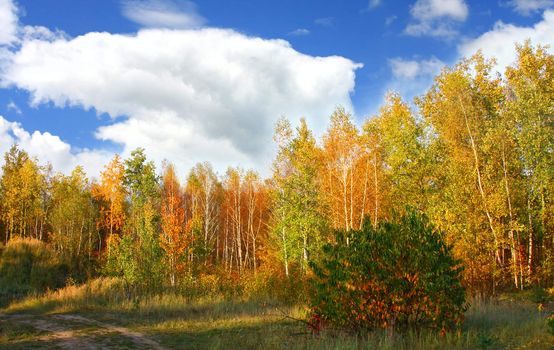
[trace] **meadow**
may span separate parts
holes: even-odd
[[[52,292],[15,301],[1,311],[0,322],[0,349],[94,348],[99,346],[136,349],[228,349],[232,348],[249,349],[553,349],[554,335],[548,333],[546,318],[553,311],[545,296],[540,296],[542,303],[537,303],[536,293],[508,294],[492,299],[473,298],[469,300],[470,306],[465,315],[465,322],[460,332],[449,332],[443,335],[429,331],[386,332],[380,331],[353,334],[331,329],[324,330],[319,334],[313,334],[305,323],[307,308],[301,303],[292,303],[251,296],[231,296],[213,292],[207,296],[191,296],[175,293],[165,293],[147,297],[135,297],[130,295],[122,280],[114,278],[100,278],[79,286],[71,286]]]

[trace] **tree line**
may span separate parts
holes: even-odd
[[[471,291],[493,293],[498,288],[523,288],[533,285],[553,285],[554,276],[554,57],[543,47],[526,43],[516,46],[517,60],[500,75],[494,72],[494,61],[486,59],[479,53],[443,70],[426,93],[409,103],[396,93],[389,93],[379,112],[359,126],[345,109],[339,108],[332,114],[328,129],[318,141],[303,118],[296,128],[285,118],[276,123],[274,138],[278,151],[272,165],[272,176],[266,180],[252,170],[230,167],[223,176],[217,175],[208,162],[193,167],[184,181],[178,178],[173,165],[165,161],[160,174],[141,148],[133,151],[127,159],[115,156],[96,180],[89,179],[81,167],[76,167],[70,175],[56,174],[50,165],[43,166],[15,145],[5,154],[0,183],[0,226],[5,244],[16,237],[31,237],[47,242],[77,278],[85,279],[99,273],[122,275],[128,282],[153,287],[161,284],[174,286],[201,274],[216,273],[239,276],[264,270],[285,276],[305,276],[309,271],[310,262],[317,260],[324,245],[333,239],[332,230],[360,231],[368,218],[373,228],[409,207],[425,213],[434,226],[444,232],[456,258],[464,262],[464,283]]]

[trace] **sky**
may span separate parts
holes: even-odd
[[[481,49],[486,57],[497,57],[496,71],[501,72],[514,61],[514,45],[530,38],[534,44],[554,46],[554,0],[500,0],[482,1],[460,0],[249,0],[110,0],[0,0],[0,153],[5,152],[15,142],[42,163],[50,162],[55,170],[68,173],[77,165],[81,165],[94,178],[116,152],[126,158],[134,148],[142,147],[159,166],[163,160],[173,161],[182,176],[197,162],[209,161],[218,173],[223,174],[228,166],[252,168],[268,177],[275,149],[272,139],[274,125],[279,118],[286,116],[295,126],[303,116],[316,135],[323,135],[333,110],[342,105],[359,124],[377,113],[387,91],[397,91],[408,101],[424,93],[440,70]]]

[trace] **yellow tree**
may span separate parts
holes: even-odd
[[[224,206],[225,210],[224,212],[225,216],[224,223],[225,227],[224,231],[226,240],[230,241],[231,245],[227,247],[227,255],[229,258],[229,268],[232,269],[233,263],[235,259],[239,275],[243,269],[245,261],[245,242],[246,234],[245,230],[246,226],[244,218],[243,204],[244,200],[243,196],[242,185],[243,171],[239,169],[228,168],[224,182],[225,198]]]
[[[194,259],[203,259],[206,266],[212,260],[215,250],[217,237],[219,229],[219,224],[221,201],[221,185],[212,167],[208,162],[196,164],[191,170],[187,180],[186,189],[187,207],[187,220],[195,235]]]
[[[220,248],[226,267],[231,271],[235,264],[239,273],[248,267],[256,271],[259,263],[258,256],[260,252],[261,238],[267,231],[268,206],[266,189],[258,174],[251,170],[246,172],[239,169],[229,168],[223,182],[224,199],[222,205],[221,229],[218,238]]]
[[[373,227],[375,228],[383,217],[386,217],[389,210],[388,197],[389,185],[388,180],[385,175],[384,158],[384,152],[379,118],[371,118],[366,121],[363,126],[362,141],[362,147],[366,155],[366,169],[365,174],[369,188],[367,198],[364,195],[364,201],[363,208],[367,208],[366,211],[370,216]]]
[[[30,236],[39,239],[43,239],[43,234],[46,212],[47,197],[44,195],[47,188],[46,178],[41,168],[34,159],[29,158],[26,152],[19,150],[15,144],[5,155],[5,162],[2,168],[0,203],[2,211],[2,220],[5,227],[5,239],[6,243],[13,235],[24,237]]]
[[[321,154],[322,166],[320,167],[322,192],[329,207],[330,220],[335,228],[341,228],[346,230],[359,229],[367,212],[370,188],[370,160],[367,149],[363,147],[361,138],[351,116],[342,108],[338,108],[331,117],[331,124],[323,138],[323,148]]]
[[[503,262],[502,252],[504,245],[501,208],[503,204],[504,193],[498,185],[502,180],[502,169],[493,163],[499,152],[491,137],[497,131],[492,127],[499,122],[499,112],[504,98],[500,77],[491,74],[492,62],[486,61],[479,52],[470,59],[466,59],[451,69],[445,70],[437,77],[434,85],[426,95],[418,101],[423,116],[431,126],[443,150],[444,161],[441,165],[441,172],[445,174],[445,185],[441,192],[442,200],[435,202],[435,212],[440,226],[450,233],[450,238],[455,244],[455,251],[467,262],[466,277],[473,284],[485,288],[494,288]]]
[[[92,190],[93,197],[99,202],[100,212],[99,220],[97,224],[99,229],[103,229],[107,237],[107,241],[114,243],[118,241],[116,237],[120,235],[125,219],[125,191],[123,183],[124,175],[124,166],[119,155],[115,155],[111,162],[106,165],[100,176],[100,182],[93,185]],[[110,253],[110,249],[108,244],[108,256]]]
[[[516,46],[517,58],[514,66],[506,69],[507,86],[510,96],[506,104],[505,114],[512,127],[510,135],[517,144],[517,158],[521,161],[523,184],[519,186],[512,186],[516,191],[519,187],[524,190],[523,205],[514,205],[514,217],[517,213],[516,207],[523,207],[520,219],[515,222],[516,229],[525,224],[524,232],[527,242],[526,274],[531,281],[541,277],[546,285],[554,283],[554,204],[554,125],[553,121],[554,109],[554,56],[548,52],[547,48],[539,46],[535,47],[528,41],[521,45]],[[517,201],[517,193],[512,195]],[[534,270],[541,267],[542,272]]]
[[[247,251],[249,254],[252,267],[255,274],[259,265],[258,256],[262,250],[260,250],[260,246],[263,245],[263,238],[267,238],[267,230],[268,226],[269,210],[267,198],[267,191],[265,186],[256,172],[251,170],[246,172],[243,181],[243,187],[245,202],[246,221],[247,243]]]
[[[166,164],[163,175],[162,197],[161,216],[161,228],[160,245],[165,252],[168,261],[171,286],[175,286],[177,273],[182,267],[182,259],[190,240],[186,235],[185,224],[185,212],[183,204],[183,194],[172,164]]]

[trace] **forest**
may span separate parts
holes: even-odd
[[[523,303],[506,309],[522,308],[524,314],[542,310],[535,320],[542,338],[533,333],[527,343],[546,349],[554,343],[547,330],[554,292],[554,57],[546,48],[526,42],[516,46],[517,60],[501,74],[495,72],[495,62],[478,53],[442,70],[426,93],[409,102],[391,91],[377,114],[359,124],[347,110],[339,106],[330,117],[328,129],[317,139],[303,118],[297,126],[283,117],[275,126],[274,141],[277,152],[271,164],[272,176],[263,179],[256,171],[231,166],[224,174],[217,174],[208,162],[196,164],[183,179],[169,159],[158,170],[145,149],[136,149],[125,160],[117,154],[104,168],[97,179],[89,177],[80,166],[66,176],[14,145],[4,156],[0,184],[0,230],[3,242],[0,263],[0,291],[6,312],[28,309],[47,311],[55,307],[77,310],[92,305],[101,297],[104,310],[127,303],[136,316],[163,319],[164,303],[190,305],[211,295],[219,301],[240,300],[242,307],[231,304],[213,312],[242,314],[256,301],[283,312],[287,326],[308,330],[298,345],[303,348],[340,347],[338,338],[349,349],[370,344],[376,338],[359,338],[360,329],[383,330],[383,341],[389,342],[395,323],[374,321],[387,308],[387,317],[401,309],[393,297],[384,307],[376,295],[394,295],[393,289],[378,289],[388,276],[372,264],[369,269],[380,281],[370,280],[364,290],[370,296],[326,303],[340,305],[341,311],[326,311],[319,302],[335,292],[330,284],[346,283],[345,291],[366,277],[361,271],[346,282],[334,276],[354,265],[364,270],[366,262],[347,258],[359,251],[373,252],[360,256],[368,261],[381,261],[394,246],[401,250],[385,271],[399,270],[404,252],[423,252],[408,266],[425,266],[416,262],[444,255],[445,262],[433,263],[431,270],[405,273],[412,286],[425,283],[444,286],[436,294],[436,305],[451,305],[454,297],[456,308],[440,315],[455,321],[452,327],[434,324],[429,334],[444,334],[438,344],[430,340],[388,344],[393,348],[505,348],[509,341],[478,332],[461,340],[455,329],[467,332],[462,313],[470,323],[474,305],[482,305],[487,315],[512,311],[486,309],[506,295]],[[173,344],[168,333],[157,337],[166,347],[224,347],[224,344],[191,343],[192,336]],[[277,341],[266,346],[279,348],[282,344],[256,327],[255,342]],[[449,276],[448,283],[422,277],[439,267]],[[421,239],[441,239],[422,248],[408,232],[422,230]],[[355,317],[344,309],[356,303],[356,322],[333,322],[344,311],[343,320]],[[89,295],[87,301],[70,301],[70,294],[93,293],[94,287],[102,297]],[[385,237],[388,231],[402,232],[375,243],[371,237]],[[409,308],[432,297],[420,294]],[[405,301],[410,292],[398,287],[398,295]],[[316,295],[314,284],[326,290],[329,295]],[[430,247],[440,247],[440,254],[428,254]],[[454,296],[443,291],[455,288],[460,292]],[[321,266],[339,270],[324,274]],[[528,310],[527,297],[536,301]],[[550,316],[550,328],[554,333],[554,318]],[[157,336],[142,325],[142,332]],[[418,324],[407,317],[406,324]],[[195,312],[181,309],[182,314]]]

